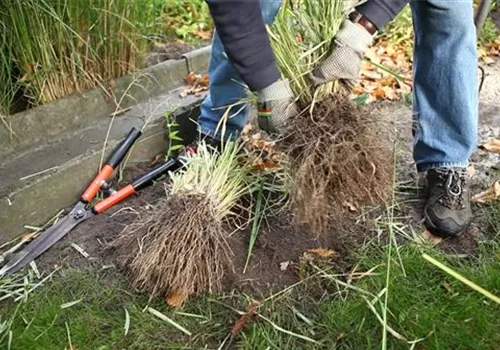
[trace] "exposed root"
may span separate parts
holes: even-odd
[[[292,164],[293,190],[291,195],[292,203],[296,211],[296,218],[299,223],[307,223],[316,233],[324,233],[332,224],[338,225],[342,216],[349,210],[355,210],[364,206],[383,202],[387,200],[392,182],[393,151],[387,136],[383,134],[380,121],[364,107],[354,106],[346,97],[332,96],[331,98],[316,104],[312,114],[307,110],[292,121],[287,135],[281,143],[281,147],[290,157]]]
[[[119,238],[112,243],[117,258],[121,265],[129,270],[134,288],[147,292],[153,297],[159,296],[174,295],[184,301],[188,296],[202,292],[214,292],[220,290],[222,278],[225,270],[230,264],[230,258],[231,252],[226,240],[227,233],[220,221],[214,218],[211,207],[207,199],[202,196],[185,195],[162,200],[151,210],[146,210],[130,225],[125,228]]]

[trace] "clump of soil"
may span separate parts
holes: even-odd
[[[364,206],[382,203],[387,200],[392,183],[393,165],[393,153],[388,136],[383,134],[381,122],[364,107],[353,105],[347,97],[334,96],[316,104],[311,114],[309,108],[291,121],[288,131],[280,146],[290,157],[292,164],[293,187],[291,198],[298,223],[307,223],[316,233],[326,233],[333,223],[336,227],[347,211],[355,211]]]
[[[213,216],[210,204],[203,196],[188,195],[182,196],[177,195],[168,199],[164,198],[157,203],[152,210],[143,211],[135,221],[124,229],[120,236],[111,244],[120,266],[128,270],[134,287],[149,294],[153,297],[175,294],[182,301],[186,300],[188,296],[208,291],[213,292],[221,290],[221,283],[225,269],[231,266],[230,249],[227,241],[228,233],[221,222]]]

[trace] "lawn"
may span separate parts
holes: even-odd
[[[298,284],[258,299],[261,304],[239,332],[230,333],[235,323],[253,300],[253,296],[238,291],[217,295],[205,295],[191,300],[181,309],[171,310],[162,299],[149,302],[146,296],[131,292],[125,280],[114,272],[98,272],[86,269],[62,269],[24,301],[16,303],[8,302],[2,310],[2,348],[21,349],[253,349],[409,349],[495,349],[500,341],[500,306],[424,260],[422,254],[427,253],[494,294],[500,293],[500,205],[484,208],[479,214],[489,225],[488,229],[492,239],[479,243],[478,252],[474,257],[447,254],[427,243],[408,242],[381,248],[377,240],[367,242],[357,253],[357,268],[349,274],[340,274],[320,264],[314,265]],[[388,229],[384,233],[388,238],[392,230]],[[168,318],[159,318],[155,310]]]

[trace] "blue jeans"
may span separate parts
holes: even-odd
[[[473,11],[472,0],[429,0],[425,1],[411,1],[415,35],[414,66],[414,97],[413,102],[414,124],[414,158],[419,171],[440,167],[467,167],[469,158],[477,146],[478,100],[476,34],[473,19]]]
[[[466,167],[470,156],[476,147],[478,110],[476,37],[473,16],[472,0],[416,0],[411,3],[413,15],[415,35],[414,74],[414,158],[419,171],[440,167]],[[210,84],[210,93],[202,104],[199,124],[201,132],[217,139],[226,138],[235,138],[246,123],[249,109],[247,103],[241,101],[247,99],[247,89],[233,68],[226,55],[220,39],[216,33],[213,40],[212,56],[209,68]],[[261,0],[264,21],[269,24],[273,22],[280,5],[281,0]]]

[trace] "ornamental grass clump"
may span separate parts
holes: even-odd
[[[279,14],[276,22],[269,30],[271,40],[277,61],[285,78],[289,79],[302,113],[290,122],[278,146],[290,157],[292,182],[291,200],[298,222],[308,224],[317,233],[327,232],[333,225],[339,226],[347,210],[356,210],[363,206],[382,203],[387,199],[392,181],[392,148],[385,130],[385,123],[365,107],[354,105],[349,98],[349,90],[341,81],[332,82],[316,88],[309,79],[309,73],[331,52],[334,38],[345,17],[344,1],[337,0],[327,1],[303,0],[293,3],[286,3]]]
[[[139,290],[149,293],[152,297],[168,295],[175,305],[180,305],[191,295],[203,292],[214,292],[220,290],[223,276],[232,267],[231,260],[232,253],[227,241],[230,233],[225,222],[236,215],[233,210],[243,196],[249,193],[255,185],[247,175],[246,163],[242,162],[238,147],[233,144],[227,144],[221,154],[201,143],[196,154],[189,156],[186,168],[172,174],[167,197],[162,199],[150,209],[142,209],[134,222],[125,228],[119,237],[110,245],[120,263],[130,274],[133,286]]]
[[[0,2],[0,68],[1,91],[6,95],[0,98],[0,104],[7,115],[13,99],[22,93],[26,101],[31,105],[43,104],[80,91],[99,86],[105,89],[108,81],[135,71],[142,66],[143,56],[148,47],[148,34],[155,33],[157,25],[155,21],[161,9],[161,3],[156,0],[131,1],[127,0],[74,0],[5,0]]]

